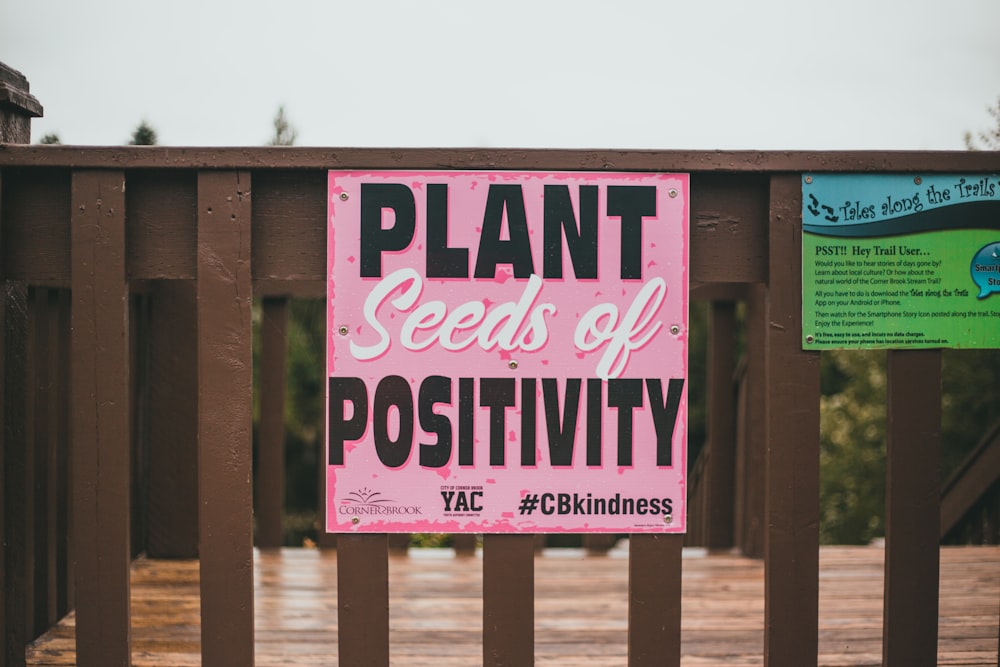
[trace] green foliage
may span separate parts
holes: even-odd
[[[1000,350],[944,350],[942,365],[942,477],[944,481],[975,447],[988,430],[1000,419],[1000,393],[997,382],[1000,377]]]
[[[821,482],[820,486],[821,542],[828,544],[862,544],[884,534],[886,369],[884,352],[860,350],[843,350],[821,354],[820,447]]]
[[[48,133],[43,135],[39,141],[40,144],[45,145],[58,145],[62,143],[58,134],[56,133]]]
[[[842,350],[824,353],[821,358],[821,542],[838,544],[861,544],[884,534],[885,464],[886,448],[886,357],[884,351]],[[944,350],[942,354],[942,447],[941,468],[942,480],[946,479],[974,448],[982,437],[1000,417],[1000,391],[995,380],[1000,376],[1000,350]]]
[[[442,548],[452,546],[453,538],[451,534],[437,533],[417,533],[410,536],[410,547],[419,548]]]
[[[995,107],[987,107],[988,112],[994,121],[993,127],[981,132],[976,133],[975,138],[971,132],[964,133],[964,140],[967,150],[974,150],[1000,151],[1000,98],[999,96]]]
[[[316,542],[319,529],[318,503],[321,462],[323,458],[324,418],[324,396],[326,311],[324,299],[291,299],[287,334],[285,421],[285,498],[284,541],[287,546],[301,546],[308,541]],[[261,342],[261,305],[256,300],[253,307],[254,365],[254,432],[256,437],[260,411],[258,402],[260,381],[258,373]]]
[[[707,434],[706,417],[706,385],[708,322],[708,301],[692,301],[689,306],[688,367],[688,461],[689,469],[693,467],[704,445]]]
[[[285,111],[284,106],[280,106],[273,121],[274,131],[274,135],[268,144],[274,146],[293,146],[297,138],[297,131],[290,123],[287,118]]]
[[[153,127],[144,119],[140,123],[133,132],[128,145],[156,145],[158,141],[157,133]]]

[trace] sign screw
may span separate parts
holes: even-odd
[[[510,360],[508,363],[508,367],[512,370],[516,370],[518,367],[518,362],[515,360]]]
[[[669,515],[665,515],[663,519],[665,524],[669,525],[672,524],[672,515],[667,514]]]
[[[922,184],[922,179],[920,176],[916,176],[915,178],[914,176],[914,182],[917,186],[918,185]]]
[[[813,335],[807,335],[805,340],[807,344],[812,344],[815,340]]]
[[[668,194],[670,198],[676,198],[678,195],[678,190],[672,188],[668,190]]]
[[[813,182],[813,178],[810,176],[806,176],[805,179],[804,178],[806,184],[810,184]]]
[[[349,332],[349,330],[347,326],[340,326],[338,330],[339,334],[342,336],[347,336]]]
[[[347,201],[349,198],[349,194],[345,192],[340,194],[340,199],[343,201]]]
[[[356,525],[360,523],[360,519],[358,517],[354,517],[353,519],[352,517],[352,524]]]
[[[671,325],[670,330],[671,334],[676,335],[680,334],[680,327],[676,325]]]

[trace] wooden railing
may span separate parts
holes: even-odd
[[[729,522],[692,516],[715,539],[764,555],[765,567],[765,660],[767,665],[808,665],[817,662],[819,474],[819,356],[801,346],[801,173],[806,172],[999,172],[1000,156],[994,153],[818,153],[317,149],[257,148],[94,148],[2,145],[0,151],[0,273],[3,277],[2,532],[4,666],[22,664],[24,644],[73,607],[80,666],[130,664],[129,566],[136,549],[159,555],[198,555],[201,564],[202,652],[204,665],[253,664],[251,433],[251,299],[296,296],[323,297],[326,268],[326,178],[328,169],[467,169],[677,171],[691,173],[689,273],[694,297],[712,301],[712,379],[729,387],[711,400],[709,439],[721,443],[742,432],[747,440],[706,462],[704,476],[731,482],[732,498],[711,500],[737,508]],[[939,516],[940,351],[889,352],[889,430],[884,652],[886,665],[930,665],[936,657]],[[630,544],[629,664],[680,664],[681,536],[635,535]],[[533,661],[533,535],[486,535],[483,542],[484,665],[527,665]],[[387,536],[341,535],[338,540],[341,665],[388,665]],[[739,391],[734,393],[730,325],[734,300],[745,300],[748,361]],[[903,445],[921,447],[926,456],[912,457],[898,450]],[[274,422],[262,425],[262,441],[274,440]],[[281,402],[263,395],[270,415]],[[271,377],[281,369],[261,367]]]
[[[968,544],[997,543],[997,537],[1000,533],[1000,422],[996,422],[984,435],[976,447],[957,468],[943,485],[941,513],[941,536],[943,543]]]

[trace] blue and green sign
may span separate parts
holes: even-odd
[[[803,262],[803,348],[812,350],[858,348],[1000,348],[1000,175],[952,175],[819,174],[803,176]]]

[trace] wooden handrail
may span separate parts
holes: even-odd
[[[940,536],[943,540],[962,520],[983,496],[1000,478],[1000,421],[997,421],[982,438],[975,448],[956,469],[942,487]]]

